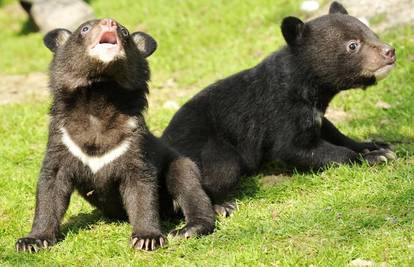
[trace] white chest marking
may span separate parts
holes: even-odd
[[[136,129],[138,126],[137,120],[132,118],[129,118],[127,122],[128,127],[131,129]]]
[[[81,148],[73,141],[68,133],[64,127],[61,128],[62,136],[62,141],[72,155],[77,158],[85,165],[89,167],[94,174],[98,172],[101,168],[115,160],[124,154],[129,149],[130,143],[129,139],[125,140],[120,144],[116,147],[110,150],[104,154],[100,156],[91,156],[83,152]]]

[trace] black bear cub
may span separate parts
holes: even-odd
[[[196,95],[178,111],[161,137],[184,155],[189,157],[197,163],[202,170],[203,186],[215,204],[221,204],[241,176],[256,172],[262,164],[271,161],[280,161],[301,169],[315,169],[334,163],[360,162],[363,158],[372,164],[396,157],[387,144],[358,142],[342,134],[324,115],[329,103],[337,93],[351,88],[366,87],[374,84],[392,70],[396,62],[395,50],[378,39],[377,35],[357,19],[349,15],[343,6],[336,2],[331,5],[329,14],[305,23],[294,17],[288,17],[283,20],[281,27],[287,46],[272,54],[256,66],[214,83]],[[216,205],[217,211],[224,213],[231,213],[234,206],[224,203],[226,205]]]
[[[74,188],[89,202],[101,210],[104,215],[117,219],[128,219],[132,226],[132,247],[136,249],[153,250],[164,245],[165,239],[161,231],[160,222],[160,215],[173,215],[174,207],[180,207],[186,221],[186,226],[174,233],[188,237],[194,235],[208,234],[214,230],[214,211],[209,199],[202,188],[199,169],[191,160],[182,156],[151,134],[146,125],[143,114],[147,106],[148,81],[151,76],[146,58],[156,50],[156,41],[146,33],[138,32],[130,34],[127,29],[112,19],[87,21],[72,33],[64,29],[57,29],[47,34],[44,39],[45,45],[55,53],[50,68],[50,85],[53,95],[47,149],[37,187],[35,216],[30,234],[26,237],[19,239],[16,244],[16,250],[33,252],[56,243],[60,222],[68,206]]]

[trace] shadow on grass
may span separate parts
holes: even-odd
[[[393,145],[397,149],[399,147],[404,148],[408,148],[408,146],[414,144],[414,139],[410,136],[408,136],[400,131],[399,128],[409,123],[406,122],[407,118],[402,118],[394,117],[391,113],[388,117],[381,114],[377,114],[369,117],[365,117],[362,119],[349,122],[356,128],[363,122],[365,127],[370,128],[379,128],[380,130],[376,133],[369,134],[364,138],[373,141],[385,142]],[[384,124],[383,120],[391,120],[385,124]],[[351,137],[358,141],[364,141],[357,138]],[[413,155],[414,151],[411,151],[411,155]]]
[[[407,118],[403,116],[399,116],[394,114],[395,113],[385,114],[383,112],[379,112],[372,116],[365,117],[359,120],[351,121],[350,123],[353,127],[357,128],[363,121],[364,127],[371,128],[375,128],[379,129],[377,133],[366,134],[368,135],[363,139],[388,143],[392,146],[394,151],[401,157],[406,158],[414,156],[414,138],[402,132],[401,128],[410,124],[411,118]],[[408,102],[400,108],[409,112],[410,108],[408,106]],[[352,138],[358,141],[364,141],[353,137]]]
[[[89,229],[95,224],[100,221],[110,222],[114,222],[114,220],[111,220],[103,216],[103,214],[98,210],[96,209],[90,213],[82,213],[72,216],[66,223],[61,226],[61,230],[59,236],[59,241],[60,241],[64,240],[68,233],[72,233],[76,234],[80,232],[81,230],[85,230]]]
[[[24,10],[27,15],[27,18],[22,25],[19,32],[16,34],[20,36],[25,35],[27,35],[31,33],[37,32],[40,30],[39,29],[36,24],[35,24],[33,19],[30,14],[30,11],[32,7],[32,3],[26,2],[20,2],[19,0],[19,3],[20,7]]]
[[[241,201],[254,198],[262,192],[267,188],[271,187],[276,188],[282,184],[291,182],[294,178],[294,174],[299,172],[298,171],[283,164],[275,162],[265,164],[261,167],[257,173],[253,173],[249,175],[243,176],[240,181],[233,193],[229,195],[227,200],[231,200],[235,199]]]
[[[33,33],[39,32],[39,29],[33,21],[33,20],[29,18],[23,23],[21,28],[19,32],[18,33],[19,36],[26,35]]]
[[[129,223],[127,219],[115,219],[109,218],[104,216],[102,212],[96,209],[89,213],[82,213],[75,215],[68,219],[68,221],[61,226],[61,230],[59,234],[58,242],[63,241],[69,233],[72,234],[77,234],[81,231],[90,229],[99,222],[110,223]],[[161,226],[162,232],[166,235],[173,230],[184,226],[184,218],[180,212],[175,214],[169,214],[165,216],[161,215]]]

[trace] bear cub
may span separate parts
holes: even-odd
[[[300,169],[316,169],[335,163],[350,163],[365,160],[372,164],[392,159],[396,156],[387,144],[355,141],[341,133],[324,115],[332,98],[341,91],[353,88],[364,88],[374,84],[389,73],[395,65],[396,57],[394,48],[380,41],[378,36],[356,18],[349,15],[341,4],[333,2],[330,7],[330,13],[305,23],[295,17],[288,17],[283,20],[281,29],[287,45],[269,56],[256,66],[214,83],[196,95],[177,112],[161,137],[184,155],[195,161],[202,170],[203,187],[216,205],[215,209],[225,215],[232,212],[235,206],[223,202],[242,175],[248,175],[258,171],[263,163],[274,161],[283,162]]]
[[[189,159],[181,156],[173,149],[151,134],[146,125],[143,114],[147,106],[148,81],[151,76],[146,58],[156,50],[156,41],[147,34],[140,32],[129,33],[127,29],[112,19],[102,19],[85,22],[73,33],[64,29],[57,29],[48,33],[44,39],[44,43],[54,54],[50,69],[50,86],[53,96],[47,148],[37,187],[35,216],[30,235],[19,239],[16,244],[17,251],[36,252],[40,249],[49,247],[57,242],[60,221],[67,210],[72,192],[76,189],[87,201],[102,211],[105,216],[116,219],[128,219],[132,226],[131,246],[136,249],[153,250],[164,245],[166,240],[162,233],[160,225],[160,216],[175,215],[175,207],[179,207],[186,220],[185,227],[173,232],[186,237],[211,233],[214,229],[215,216],[210,200],[202,188],[199,168]]]

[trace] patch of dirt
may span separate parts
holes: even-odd
[[[29,73],[31,74],[19,75],[0,75],[0,105],[3,105],[13,103],[19,103],[33,101],[38,101],[47,99],[49,95],[48,82],[48,78],[46,74],[42,73]]]
[[[327,110],[325,115],[331,122],[336,123],[346,121],[351,117],[349,113],[345,112],[343,109],[339,108],[337,108],[329,107]]]
[[[278,185],[284,182],[289,181],[293,179],[292,176],[289,176],[284,174],[281,174],[277,175],[269,175],[264,177],[260,179],[260,184],[264,187],[273,187]]]
[[[19,75],[0,75],[0,105],[15,103],[22,103],[34,101],[43,101],[49,98],[50,92],[48,86],[48,75],[44,73],[29,73],[31,74]],[[157,106],[162,106],[168,109],[177,109],[178,105],[177,100],[184,98],[188,98],[196,92],[191,88],[178,88],[178,85],[171,79],[159,84],[155,83],[149,84],[150,88],[149,103],[150,107]],[[173,102],[174,107],[171,107]]]

